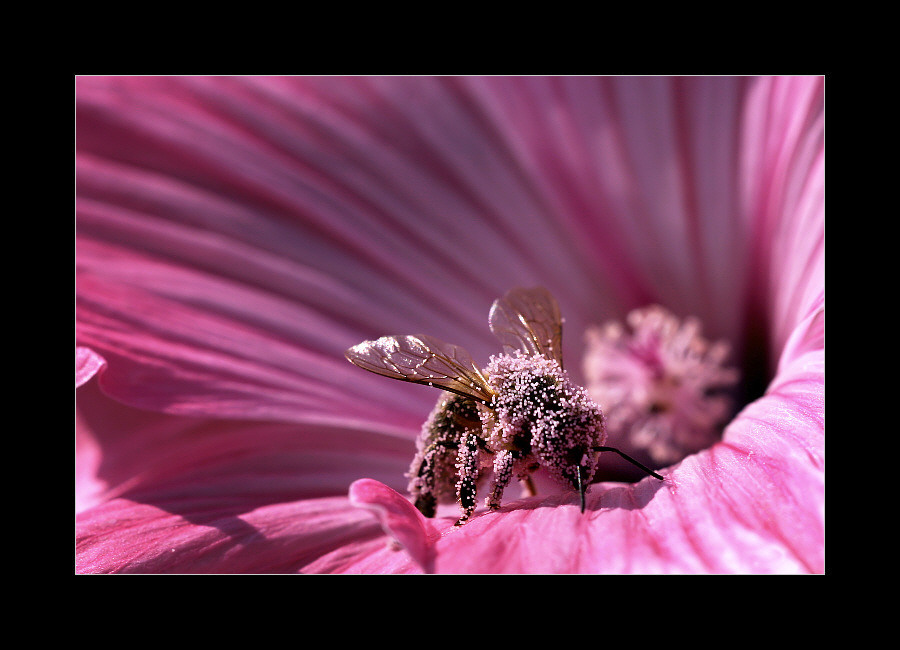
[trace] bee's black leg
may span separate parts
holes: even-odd
[[[459,446],[455,442],[439,440],[430,444],[423,454],[417,475],[421,480],[421,486],[416,494],[414,505],[425,517],[432,518],[436,515],[437,500],[434,493],[437,467],[441,460],[440,456],[448,449],[455,449]]]
[[[503,493],[506,487],[509,483],[513,474],[513,466],[517,457],[512,451],[506,450],[501,450],[494,455],[493,470],[492,489],[486,501],[486,505],[492,510],[500,508]]]
[[[584,513],[586,504],[586,500],[585,493],[586,489],[583,481],[582,474],[582,467],[576,468],[577,484],[578,489],[580,496],[580,503],[581,513]]]
[[[478,468],[479,436],[468,433],[463,435],[459,446],[457,458],[458,466],[458,474],[457,495],[463,513],[455,525],[463,525],[475,510],[477,489]]]
[[[627,461],[641,469],[646,473],[660,480],[664,480],[662,476],[642,464],[618,449],[612,447],[602,446],[595,447],[592,447],[592,451],[613,451]]]

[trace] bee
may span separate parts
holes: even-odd
[[[493,303],[488,317],[489,328],[503,346],[503,353],[492,356],[488,365],[481,370],[464,348],[427,335],[386,336],[350,347],[344,355],[352,363],[368,371],[394,379],[436,387],[443,391],[416,440],[417,452],[408,473],[410,493],[418,510],[426,517],[435,517],[437,504],[458,501],[462,514],[455,525],[463,525],[476,510],[477,492],[487,483],[486,505],[491,511],[500,508],[504,490],[514,477],[529,485],[532,473],[543,467],[560,486],[579,492],[582,513],[585,508],[585,493],[596,472],[599,453],[612,451],[660,481],[663,477],[616,448],[606,446],[605,418],[601,409],[588,395],[585,389],[572,383],[564,369],[561,348],[563,322],[557,301],[545,287],[513,288]]]

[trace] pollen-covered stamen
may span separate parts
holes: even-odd
[[[730,347],[724,342],[711,343],[702,337],[698,319],[689,318],[681,322],[663,307],[651,306],[630,312],[627,318],[628,330],[616,321],[589,330],[587,336],[588,349],[584,365],[588,393],[603,407],[611,443],[617,446],[645,450],[655,463],[668,464],[709,446],[720,437],[722,424],[732,415],[733,399],[728,393],[737,383],[740,375],[736,369],[725,365]]]

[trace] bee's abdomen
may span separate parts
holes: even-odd
[[[410,479],[408,490],[415,498],[415,506],[427,517],[434,517],[437,502],[454,502],[457,497],[457,460],[459,444],[465,433],[474,431],[480,436],[481,424],[477,406],[473,399],[444,392],[423,426],[417,441],[417,451],[407,475]]]

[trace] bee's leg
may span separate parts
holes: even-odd
[[[432,518],[436,515],[437,499],[435,495],[436,472],[443,461],[444,452],[448,449],[456,449],[459,444],[449,441],[439,440],[428,446],[422,454],[422,460],[417,473],[415,506],[425,517]]]
[[[510,450],[500,450],[494,455],[493,470],[492,487],[485,503],[492,510],[500,509],[503,492],[509,483],[513,474],[513,465],[518,456]]]
[[[480,439],[476,434],[466,433],[461,437],[457,456],[458,474],[457,495],[463,513],[455,525],[463,525],[475,510],[476,504],[477,483],[479,464],[479,443]]]

